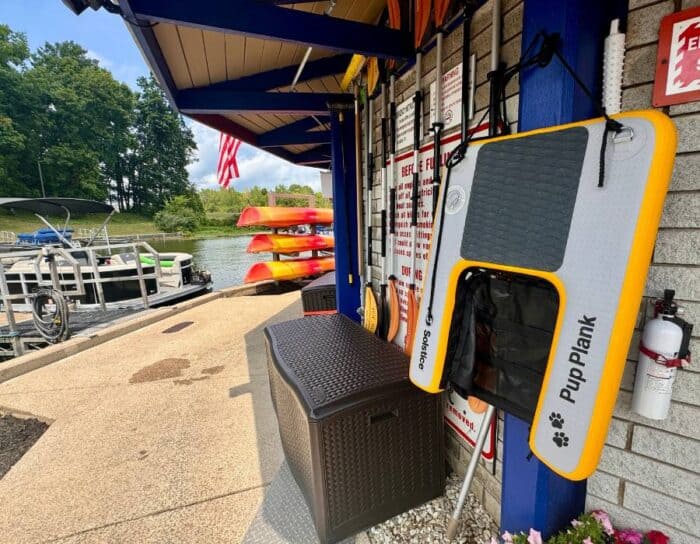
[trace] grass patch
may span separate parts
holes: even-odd
[[[194,237],[203,238],[235,236],[248,235],[265,230],[260,227],[243,227],[229,226],[207,225],[199,227],[193,234]]]
[[[158,232],[150,218],[131,213],[118,213],[113,216],[109,226],[110,235],[124,235],[147,234]],[[0,231],[9,231],[17,233],[24,232],[32,232],[45,226],[38,218],[29,212],[18,211],[14,214],[4,210],[0,210]],[[106,214],[85,214],[72,216],[70,223],[74,229],[84,228],[89,229],[99,227],[106,218]],[[65,220],[65,216],[50,216],[46,218],[55,226],[62,225]]]
[[[222,212],[207,213],[207,224],[199,227],[191,236],[199,238],[237,236],[249,234],[265,230],[258,227],[235,227],[238,214]],[[160,232],[150,218],[129,212],[115,213],[108,226],[110,236],[126,236],[140,234],[151,234]],[[0,231],[8,231],[16,233],[32,232],[45,226],[42,222],[30,212],[18,211],[13,214],[8,211],[0,209]],[[87,229],[98,228],[106,218],[106,214],[85,214],[72,216],[70,224],[76,231],[82,228]],[[46,218],[57,227],[64,224],[65,216],[50,216]]]

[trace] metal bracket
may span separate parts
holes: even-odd
[[[624,125],[619,132],[614,134],[612,140],[614,144],[630,142],[634,139],[634,130],[629,126]]]

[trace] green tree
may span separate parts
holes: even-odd
[[[198,226],[204,222],[205,218],[204,208],[197,192],[193,191],[188,194],[184,194],[176,196],[171,199],[165,204],[164,208],[155,215],[154,220],[157,227],[166,232],[193,232]]]
[[[28,94],[22,79],[22,69],[29,57],[29,49],[25,34],[13,32],[7,25],[0,25],[0,180],[0,195],[21,195],[31,196],[31,189],[25,185],[21,179],[22,158],[27,142],[26,132],[22,130],[21,122],[29,110],[28,103]]]
[[[180,116],[170,108],[162,92],[152,77],[138,80],[139,94],[116,81],[110,72],[88,57],[86,50],[74,42],[48,43],[31,54],[24,34],[13,32],[7,25],[0,25],[0,180],[0,196],[41,196],[38,161],[43,171],[47,196],[70,196],[110,201],[123,211],[133,210],[152,215],[176,195],[193,195],[186,168],[196,148],[192,135]],[[198,199],[192,199],[193,205],[202,204]]]
[[[128,194],[124,200],[130,203],[130,208],[141,213],[153,214],[163,207],[164,203],[179,195],[191,193],[194,189],[189,180],[186,166],[193,160],[196,146],[192,132],[185,124],[183,118],[170,107],[163,92],[151,75],[149,78],[139,78],[137,82],[140,90],[136,103],[134,131],[136,146],[128,184]]]
[[[237,213],[247,206],[266,206],[268,202],[268,189],[255,186],[245,191],[238,191],[234,188],[224,189],[205,189],[200,192],[201,199],[206,212],[211,213],[218,212]],[[331,207],[331,202],[319,192],[315,193],[311,187],[295,184],[288,186],[279,183],[275,188],[274,192],[308,195],[315,195],[315,207]],[[290,198],[277,198],[277,206],[306,206],[304,199]]]
[[[104,200],[108,199],[110,186],[121,174],[121,164],[129,148],[129,136],[133,107],[133,94],[127,86],[116,81],[108,70],[100,67],[97,61],[88,57],[85,49],[72,41],[41,46],[31,57],[31,66],[23,74],[24,83],[34,90],[32,94],[32,117],[25,125],[33,138],[27,140],[25,165],[41,160],[47,195],[71,196]],[[28,184],[36,187],[36,169],[29,168]]]

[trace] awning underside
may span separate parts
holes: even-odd
[[[353,52],[357,52],[384,58],[407,58],[413,54],[411,34],[377,25],[386,8],[386,0],[337,0],[329,16],[324,14],[332,2],[302,2],[247,0],[224,2],[217,0],[199,0],[195,2],[173,2],[169,0],[121,0],[120,4],[130,29],[152,69],[171,101],[182,113],[216,129],[229,133],[252,145],[265,149],[291,162],[327,168],[330,162],[330,127],[328,123],[328,104],[348,103],[352,97],[341,92],[340,82]],[[310,45],[313,49],[294,89],[289,88]]]

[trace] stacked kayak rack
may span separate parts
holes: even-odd
[[[244,283],[249,283],[267,280],[293,280],[316,276],[335,270],[335,260],[332,254],[334,247],[333,235],[321,234],[317,227],[331,225],[333,221],[333,210],[324,208],[276,207],[247,207],[241,212],[237,226],[262,226],[271,228],[272,232],[255,234],[247,248],[248,253],[256,253],[271,252],[272,260],[253,264],[249,269],[244,279]],[[279,232],[284,229],[296,229],[302,226],[308,226],[308,232],[299,234]]]

